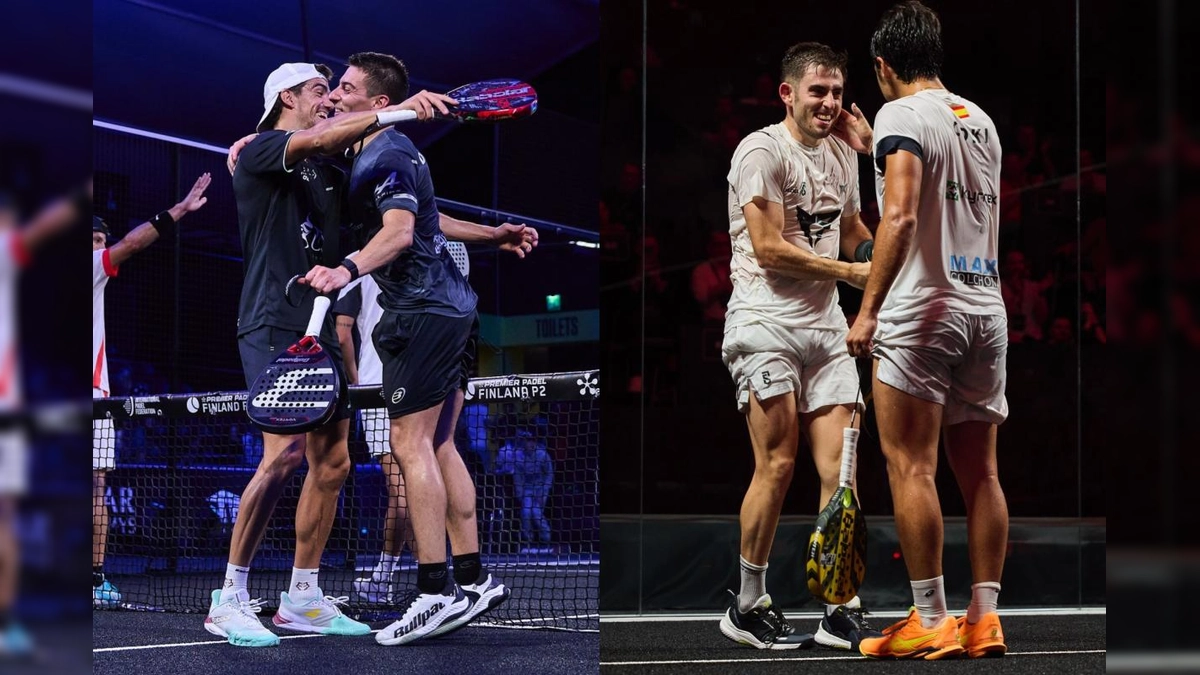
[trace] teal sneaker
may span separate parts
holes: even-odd
[[[320,595],[321,591],[317,589],[318,597],[305,601],[293,602],[287,592],[281,593],[281,600],[278,610],[273,619],[273,623],[279,628],[291,631],[330,635],[357,636],[371,634],[371,628],[366,624],[355,621],[344,615],[339,607],[349,600],[348,596],[336,597]]]
[[[111,582],[106,579],[101,586],[93,587],[93,607],[118,607],[122,597],[120,592]]]
[[[231,645],[246,647],[269,647],[278,645],[280,641],[279,637],[263,626],[257,615],[261,610],[264,603],[261,599],[250,600],[247,590],[241,590],[231,599],[223,603],[220,602],[221,590],[213,590],[210,610],[205,620],[204,627],[210,633],[226,638]]]

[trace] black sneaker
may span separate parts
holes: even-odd
[[[738,609],[737,595],[729,591],[733,597],[732,603],[720,622],[721,632],[732,641],[762,649],[795,649],[811,647],[815,637],[811,634],[797,634],[792,626],[777,607],[773,606],[769,595],[763,595],[747,613],[741,613]]]
[[[836,608],[833,613],[823,618],[815,637],[816,643],[831,648],[851,650],[857,652],[859,643],[862,639],[883,636],[880,631],[871,627],[865,616],[866,612],[860,607],[851,608],[843,605]]]

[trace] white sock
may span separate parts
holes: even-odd
[[[971,625],[976,623],[987,613],[995,612],[997,608],[998,595],[1001,589],[1000,582],[980,582],[972,585],[972,598],[967,610],[967,620]]]
[[[381,552],[380,560],[376,568],[376,579],[382,581],[390,579],[397,566],[399,565],[400,555],[393,555],[386,552]]]
[[[249,566],[241,566],[228,563],[219,601],[223,603],[229,600],[239,591],[246,590],[249,570]]]
[[[741,585],[738,597],[738,611],[742,613],[748,612],[762,596],[766,594],[765,581],[766,563],[760,566],[748,562],[743,557],[739,556]]]
[[[921,618],[923,628],[934,628],[948,616],[942,575],[934,578],[920,581],[910,581],[915,605]]]
[[[856,596],[842,605],[832,604],[825,604],[825,616],[827,617],[833,614],[837,607],[844,606],[850,609],[856,609],[861,607],[861,601],[857,595]]]
[[[289,597],[296,601],[311,600],[320,596],[320,590],[318,584],[318,577],[319,569],[303,569],[294,567],[288,591]]]

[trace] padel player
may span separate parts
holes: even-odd
[[[910,579],[914,608],[906,619],[885,630],[885,636],[862,641],[860,651],[866,656],[935,659],[967,653],[971,656],[1001,655],[1007,650],[996,609],[1008,532],[1008,512],[997,469],[996,432],[1009,413],[1006,398],[1007,317],[999,286],[998,247],[1001,149],[994,121],[975,103],[948,91],[939,78],[943,55],[940,20],[932,10],[916,1],[891,7],[881,19],[870,45],[877,81],[886,101],[876,117],[874,157],[881,216],[878,251],[859,313],[846,341],[850,354],[874,356],[874,392],[881,445],[886,459],[900,545]],[[947,611],[942,570],[943,522],[935,481],[940,433],[965,503],[973,584],[968,613],[956,621]]]
[[[856,366],[843,347],[848,323],[838,303],[837,281],[862,288],[870,268],[871,234],[860,218],[857,150],[865,153],[871,146],[871,130],[860,113],[843,110],[842,101],[847,62],[845,54],[818,43],[798,43],[783,56],[779,95],[787,110],[783,121],[748,134],[735,151],[728,177],[728,208],[733,254],[731,264],[733,291],[727,310],[722,355],[735,383],[737,408],[745,415],[755,458],[755,470],[741,508],[740,587],[719,625],[724,636],[759,649],[793,649],[810,646],[814,636],[796,633],[766,590],[767,566],[784,498],[791,483],[801,430],[807,438],[820,481],[820,510],[838,488],[843,432],[860,395]],[[828,605],[815,640],[824,645],[849,650],[870,629],[863,617],[859,597],[843,605]]]

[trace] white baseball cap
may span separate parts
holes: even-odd
[[[305,63],[285,63],[272,72],[268,77],[264,86],[264,112],[256,128],[259,132],[263,131],[262,127],[268,116],[274,107],[279,95],[283,91],[314,78],[327,79],[313,64]]]

